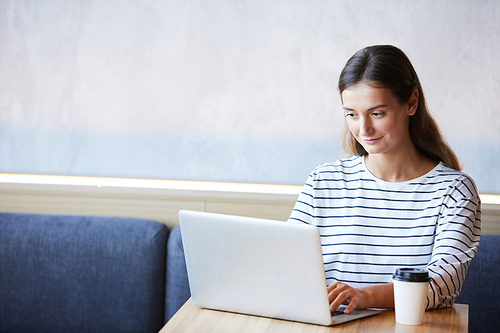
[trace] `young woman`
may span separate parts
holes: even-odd
[[[346,313],[357,307],[394,308],[392,275],[399,266],[427,269],[431,278],[427,298],[427,309],[452,306],[462,287],[469,265],[479,246],[481,217],[479,196],[473,180],[461,171],[458,160],[441,135],[437,125],[427,109],[422,88],[413,66],[402,51],[392,46],[370,46],[359,51],[352,56],[341,73],[338,86],[345,115],[344,147],[347,157],[332,163],[322,164],[312,171],[294,208],[289,220],[315,225],[320,229],[326,277],[332,311],[343,303],[349,303]]]

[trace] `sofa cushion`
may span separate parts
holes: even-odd
[[[123,218],[17,214],[0,213],[0,332],[158,332],[164,322],[165,253],[168,228],[160,222]]]
[[[456,303],[463,303],[469,305],[469,332],[493,332],[497,330],[500,324],[500,278],[500,235],[482,235],[479,249],[475,257],[470,264],[468,271],[461,293],[457,299]]]
[[[176,226],[171,231],[169,236],[167,248],[168,248],[167,263],[166,301],[165,311],[166,310],[165,315],[167,322],[175,313],[185,302],[190,296],[190,292],[186,266],[180,227]]]

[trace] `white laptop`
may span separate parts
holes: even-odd
[[[179,211],[179,217],[191,294],[193,303],[198,307],[329,326],[338,324],[376,314],[381,311],[375,310],[354,310],[349,315],[339,311],[331,315],[329,307],[319,233],[316,227],[300,224],[245,217],[188,211]]]

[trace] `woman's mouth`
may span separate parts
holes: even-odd
[[[377,143],[381,138],[380,136],[379,138],[365,139],[362,140],[365,142],[365,143],[370,145],[373,144]]]

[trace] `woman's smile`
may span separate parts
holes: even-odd
[[[382,137],[377,137],[379,138],[362,139],[362,141],[363,141],[367,144],[372,145],[378,143],[381,138],[382,140]]]

